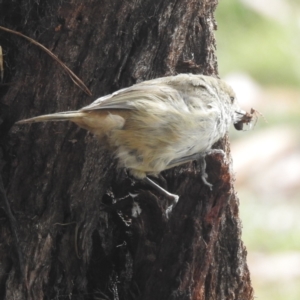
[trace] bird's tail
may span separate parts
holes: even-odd
[[[58,121],[74,121],[79,118],[79,119],[86,115],[86,113],[84,112],[74,111],[71,111],[67,112],[63,112],[45,115],[43,115],[27,119],[21,120],[15,123],[18,124],[32,123],[39,122]]]

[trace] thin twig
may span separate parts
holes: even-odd
[[[55,60],[65,71],[69,76],[74,83],[81,88],[84,92],[90,96],[92,95],[91,91],[88,89],[81,79],[78,78],[62,61],[54,54],[47,48],[35,40],[19,32],[0,26],[0,29],[7,32],[20,36],[39,47]]]

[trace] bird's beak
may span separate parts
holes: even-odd
[[[234,123],[234,125],[235,129],[241,131],[239,130],[243,130],[243,126],[244,124],[243,120],[240,121],[236,123]]]
[[[248,116],[247,112],[246,112],[242,110],[238,111],[236,111],[236,122],[234,124],[235,129],[241,131],[239,130],[243,130],[243,125],[248,122],[245,119],[246,116]]]

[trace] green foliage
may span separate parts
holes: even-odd
[[[300,48],[299,29],[296,28],[296,16],[290,20],[289,24],[284,24],[278,20],[274,20],[261,15],[245,6],[240,1],[234,0],[220,1],[216,14],[216,18],[218,25],[218,31],[216,32],[217,44],[217,52],[219,63],[219,68],[221,76],[229,72],[242,70],[248,73],[261,83],[272,85],[277,84],[292,85],[296,85],[300,83],[300,57],[299,59]]]
[[[276,283],[272,282],[262,284],[261,282],[253,282],[255,283],[257,287],[254,294],[254,299],[263,300],[299,300],[300,290],[299,280],[286,280],[284,281],[279,283],[275,282]]]
[[[279,15],[272,18],[264,16],[244,5],[243,1],[233,0],[224,0],[219,3],[216,14],[218,29],[216,33],[219,70],[221,78],[229,72],[241,71],[247,73],[257,81],[262,84],[271,86],[263,88],[261,107],[254,107],[263,113],[267,123],[260,117],[254,129],[247,132],[238,132],[233,129],[230,133],[231,139],[253,137],[258,131],[281,125],[287,126],[297,132],[299,127],[300,113],[299,101],[300,71],[300,27],[297,23],[300,13],[300,0],[287,0],[283,3],[291,6],[289,19],[285,19]],[[240,198],[240,214],[243,226],[242,235],[250,257],[256,253],[264,256],[265,261],[272,261],[272,257],[283,255],[288,256],[292,253],[300,252],[300,220],[299,216],[300,206],[300,190],[297,195],[272,192],[272,186],[269,193],[258,188],[251,190],[251,181],[254,186],[256,182],[250,180],[245,184],[237,187]],[[275,275],[272,280],[265,275],[252,272],[252,280],[256,299],[291,300],[300,299],[300,291],[299,276],[283,277],[274,265],[273,270],[267,270]],[[300,140],[300,132],[298,138],[298,145]],[[278,176],[285,176],[285,174],[278,174]],[[287,264],[287,271],[291,266]],[[269,263],[267,268],[272,268]],[[274,88],[274,84],[280,86]],[[249,262],[251,272],[251,261]],[[262,149],[263,152],[269,149]]]

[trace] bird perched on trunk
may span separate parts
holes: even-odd
[[[251,115],[244,112],[238,107],[234,91],[223,81],[210,76],[187,74],[180,74],[176,76],[164,77],[142,82],[100,98],[89,105],[78,110],[44,115],[19,121],[17,124],[52,121],[71,121],[102,139],[105,139],[105,144],[119,161],[119,166],[128,168],[131,174],[138,179],[143,179],[175,201],[179,200],[178,196],[169,193],[147,177],[147,175],[156,175],[162,171],[196,159],[201,159],[202,165],[202,176],[204,183],[211,188],[211,184],[207,182],[205,170],[205,156],[209,153],[216,152],[223,153],[223,150],[211,150],[212,145],[226,134],[231,124],[235,124],[236,129],[241,130],[244,124],[251,122]]]

